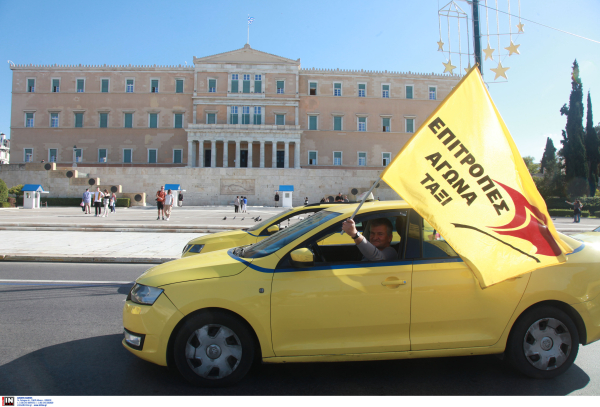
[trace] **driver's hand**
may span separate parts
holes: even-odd
[[[352,219],[348,219],[342,223],[342,230],[350,236],[354,236],[356,235],[357,231],[354,220]]]

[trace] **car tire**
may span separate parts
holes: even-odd
[[[507,361],[516,369],[527,376],[538,379],[548,379],[558,376],[566,371],[574,362],[578,352],[579,344],[579,336],[577,328],[571,318],[564,312],[556,307],[548,306],[540,306],[529,310],[519,317],[510,333],[505,353]]]
[[[182,376],[189,382],[195,385],[206,387],[220,387],[235,384],[247,374],[251,367],[255,357],[255,344],[254,337],[246,324],[237,317],[226,312],[215,310],[207,310],[192,316],[179,328],[174,341],[173,354],[176,367]]]

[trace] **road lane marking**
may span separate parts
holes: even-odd
[[[67,285],[72,286],[99,286],[130,285],[134,284],[134,281],[88,281],[66,280],[33,280],[11,279],[0,279],[0,285],[38,285],[63,286]]]

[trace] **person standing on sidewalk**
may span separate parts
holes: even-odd
[[[85,214],[91,214],[91,206],[90,208],[91,203],[92,195],[89,191],[89,187],[83,194],[83,196],[82,200],[84,204],[84,210]]]
[[[574,222],[572,223],[580,223],[581,211],[583,207],[581,203],[577,198],[573,203],[566,201],[565,202],[574,207]]]
[[[171,189],[169,189],[166,194],[164,199],[164,213],[166,216],[166,221],[169,221],[172,207],[173,206],[174,198]]]
[[[235,213],[238,213],[239,211],[240,201],[239,196],[236,196],[236,200],[235,198],[234,203]]]
[[[156,194],[156,199],[158,211],[158,215],[157,220],[160,220],[161,216],[161,211],[162,213],[162,220],[164,220],[164,209],[165,193],[164,186],[161,186],[161,188]]]
[[[308,197],[305,197],[304,204],[305,206],[308,205]]]
[[[276,206],[277,208],[279,203],[280,197],[277,191],[276,192],[276,193],[274,197],[275,204],[275,208]]]
[[[97,187],[97,191],[94,192],[94,199],[95,215],[96,217],[101,215],[102,207],[102,203],[103,193],[101,192],[99,187]]]
[[[116,202],[117,198],[115,193],[113,192],[111,195],[110,203],[111,211],[111,212],[116,213]]]
[[[105,189],[103,195],[103,201],[104,211],[102,217],[106,217],[108,216],[110,201],[110,194],[109,194],[107,189]]]
[[[243,197],[243,212],[246,213],[247,213],[247,197]]]

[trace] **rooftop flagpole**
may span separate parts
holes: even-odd
[[[250,17],[248,14],[248,27],[247,42],[248,46],[249,44],[249,28],[250,24],[254,21],[254,17]]]

